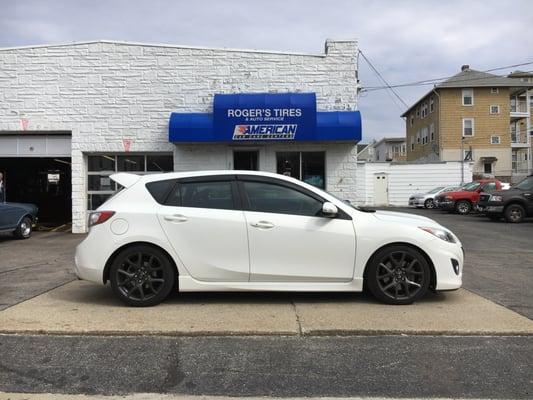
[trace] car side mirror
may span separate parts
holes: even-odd
[[[327,217],[332,218],[336,217],[338,213],[338,209],[333,203],[329,202],[324,202],[322,207],[322,211],[323,215]]]

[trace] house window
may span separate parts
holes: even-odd
[[[491,105],[490,108],[490,114],[499,114],[500,112],[500,106],[498,105]]]
[[[434,98],[432,97],[430,97],[429,104],[429,111],[430,113],[434,112]]]
[[[472,161],[473,159],[473,157],[472,150],[463,150],[463,160],[466,161]]]
[[[422,127],[422,144],[424,145],[428,143],[428,127],[424,127],[423,129]]]
[[[417,133],[417,134],[416,138],[417,136],[416,143],[419,144],[420,144],[421,140],[421,133],[420,129]]]
[[[414,151],[415,143],[415,139],[414,135],[412,136],[411,137],[411,151]]]
[[[435,134],[434,123],[431,123],[429,128],[430,136],[430,141],[432,141],[433,142],[435,138]]]
[[[491,94],[497,94],[499,93],[499,89],[497,88],[491,88]]]
[[[493,164],[490,162],[486,162],[482,165],[484,165],[484,173],[487,174],[492,174],[492,168]]]
[[[463,89],[462,92],[462,102],[463,106],[472,106],[474,103],[474,98],[473,89]]]
[[[411,114],[410,119],[410,126],[413,126],[414,124],[414,115]]]
[[[406,155],[406,145],[405,143],[401,145],[401,155],[404,156]]]
[[[419,117],[420,115],[420,109],[421,108],[417,107],[416,112],[416,117]]]
[[[491,138],[491,144],[496,145],[500,144],[501,143],[500,138],[500,136],[496,135],[492,135]]]
[[[426,102],[424,102],[421,107],[421,117],[424,118],[428,115],[428,106]]]
[[[474,136],[474,119],[470,118],[464,118],[463,121],[463,137],[470,137]]]

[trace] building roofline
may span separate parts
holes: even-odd
[[[231,52],[241,52],[267,54],[293,55],[297,56],[326,57],[327,53],[320,54],[316,53],[282,51],[253,49],[244,49],[220,47],[192,46],[184,45],[178,45],[163,43],[139,42],[112,40],[90,40],[88,41],[83,41],[65,42],[53,44],[26,45],[22,46],[0,47],[0,51],[4,51],[39,48],[52,47],[59,47],[74,46],[100,43],[124,45],[130,46],[160,47],[181,49],[202,50],[222,51]],[[329,43],[350,42],[358,43],[356,40],[337,40],[327,39],[325,43]]]
[[[385,142],[389,141],[394,142],[402,142],[406,141],[406,138],[404,137],[398,136],[396,137],[386,137],[382,138],[378,141],[373,144],[373,147],[376,147],[382,143]]]

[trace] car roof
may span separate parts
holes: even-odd
[[[280,174],[260,171],[240,170],[207,170],[203,171],[192,171],[149,174],[141,176],[141,180],[147,182],[161,180],[172,179],[187,178],[207,176],[239,175],[261,176],[274,178],[288,181],[302,183],[302,182],[291,177]]]

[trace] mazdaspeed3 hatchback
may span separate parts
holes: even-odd
[[[142,176],[125,173],[114,174],[110,177],[124,188],[89,216],[90,233],[76,249],[76,273],[79,278],[103,284],[109,281],[115,294],[124,302],[133,306],[149,306],[159,304],[173,291],[362,291],[365,286],[378,300],[391,304],[409,304],[420,298],[430,289],[439,291],[458,289],[462,282],[463,254],[461,243],[453,233],[429,218],[396,212],[366,210],[354,207],[326,192],[293,178],[271,173],[233,170],[159,174]]]

